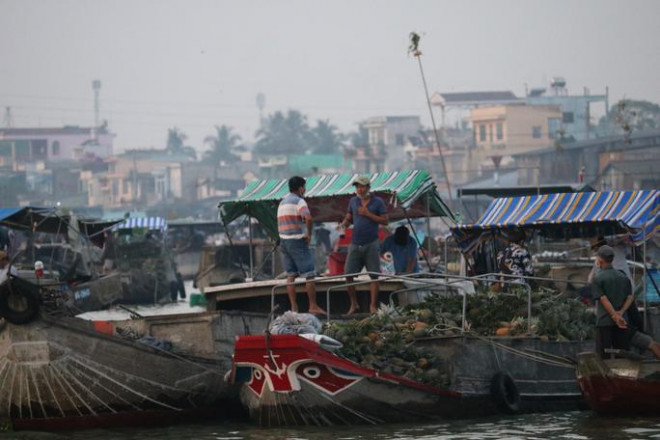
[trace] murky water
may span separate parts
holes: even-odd
[[[660,438],[660,416],[656,418],[602,418],[587,410],[582,412],[552,413],[455,421],[422,425],[393,425],[323,428],[285,429],[261,429],[247,423],[218,422],[202,424],[182,425],[160,428],[70,431],[57,433],[31,432],[0,433],[0,440],[17,439],[33,440],[52,439],[93,439],[97,440],[144,439],[258,440],[318,440],[322,439],[345,440],[391,440],[420,439],[429,440],[450,439],[454,440],[471,439],[655,439]]]

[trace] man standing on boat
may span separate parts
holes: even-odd
[[[593,283],[593,297],[597,301],[596,344],[596,352],[604,358],[606,349],[629,349],[629,336],[627,328],[627,323],[621,311],[627,310],[633,300],[631,284],[627,277],[619,271],[613,268],[612,263],[615,255],[614,251],[610,246],[604,245],[597,250],[597,264],[601,269],[595,277]]]
[[[309,313],[316,314],[322,314],[327,313],[317,304],[314,279],[316,272],[314,266],[314,259],[309,247],[309,243],[313,227],[312,218],[307,204],[303,198],[306,188],[306,182],[304,178],[295,175],[288,182],[290,192],[279,204],[277,213],[278,229],[282,251],[282,258],[284,267],[287,273],[287,291],[292,311],[298,312],[298,306],[296,296],[296,287],[292,284],[298,275],[307,279],[306,287],[309,303]]]
[[[356,195],[350,199],[347,214],[339,226],[345,228],[350,224],[354,225],[352,240],[348,250],[345,266],[345,273],[350,274],[359,273],[365,266],[369,272],[380,272],[380,247],[378,233],[378,227],[389,223],[386,206],[382,199],[370,193],[370,179],[365,176],[355,178],[354,183]],[[377,309],[379,286],[378,281],[370,283],[370,313],[375,313]],[[347,313],[351,314],[359,309],[354,285],[347,288],[350,302],[350,307]],[[347,276],[347,283],[353,282],[353,276]],[[374,275],[369,276],[373,279],[378,277]]]

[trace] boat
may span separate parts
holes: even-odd
[[[472,334],[467,327],[464,307],[461,326],[455,334],[418,339],[413,343],[433,352],[447,365],[448,385],[439,389],[454,393],[450,410],[440,404],[435,412],[425,410],[425,404],[435,391],[418,386],[412,398],[399,385],[384,393],[370,375],[383,374],[389,364],[385,362],[378,368],[358,372],[352,364],[334,359],[311,342],[285,335],[272,334],[257,338],[237,337],[230,382],[241,385],[241,399],[255,421],[265,426],[370,423],[416,418],[439,419],[489,414],[582,409],[586,407],[575,374],[578,353],[593,350],[593,341],[586,339],[564,339],[549,340],[525,333],[515,337],[485,337]],[[495,200],[477,224],[458,226],[452,231],[462,249],[470,248],[507,227],[533,228],[564,236],[583,236],[590,233],[629,233],[634,243],[643,243],[658,227],[658,192],[632,192],[545,195],[527,200]],[[220,207],[224,216],[251,213],[274,226],[272,213],[264,218],[264,213],[275,208],[277,199],[285,194],[284,182],[261,181],[248,188],[234,205]],[[488,284],[496,274],[479,274],[469,277],[440,274],[418,274],[418,279],[396,280],[400,288],[393,288],[390,297],[397,298],[419,288],[439,295],[457,281]],[[332,178],[321,176],[309,179],[306,199],[314,217],[339,208],[337,202],[322,199],[334,196],[332,192],[318,189],[332,187]],[[331,386],[340,387],[341,381],[333,376],[361,384],[359,396],[369,396],[361,400],[349,400],[351,385],[335,399],[325,388],[313,385],[312,376],[326,379]],[[232,296],[229,301],[245,300],[228,286],[204,291],[212,296],[211,307],[222,307],[224,295]],[[266,289],[271,288],[271,313],[277,306],[286,307],[285,300],[274,285],[259,292],[252,290],[244,292],[251,297],[261,296],[266,304]],[[400,397],[407,400],[408,412],[380,418],[382,410]],[[325,308],[333,315],[331,302],[342,289],[340,285],[327,288]],[[334,189],[340,196],[349,191],[351,177],[347,176]],[[392,205],[405,206],[395,195],[387,194],[388,210],[392,216]],[[544,280],[537,276],[538,280],[577,284],[579,280]],[[391,175],[384,173],[372,176],[372,182],[378,182],[377,176],[387,180]],[[304,410],[307,404],[313,405],[315,418]],[[342,408],[342,417],[329,417],[338,407]],[[338,282],[332,279],[320,279],[318,284]],[[323,367],[327,364],[338,370],[338,375]],[[355,417],[344,417],[344,411],[354,412]],[[561,216],[562,212],[573,215],[570,219]],[[444,278],[443,282],[433,281],[434,277]],[[344,375],[343,367],[352,373]],[[311,365],[311,370],[305,370],[304,365]],[[533,214],[545,216],[543,221]],[[277,360],[286,360],[286,366]]]
[[[131,318],[117,321],[87,320],[70,316],[59,288],[45,284],[33,284],[20,278],[10,277],[9,282],[0,286],[0,294],[4,299],[10,292],[11,305],[17,312],[38,309],[22,322],[0,318],[0,420],[17,430],[46,430],[138,426],[213,418],[242,416],[241,406],[237,404],[237,390],[223,381],[224,374],[230,369],[234,338],[239,334],[250,334],[251,329],[262,329],[266,324],[266,318],[245,313],[217,312],[142,317],[133,312]]]
[[[186,298],[184,283],[182,277],[178,272],[176,264],[167,245],[168,223],[163,217],[133,217],[116,224],[111,229],[116,254],[114,272],[120,273],[122,281],[122,295],[121,302],[127,304],[153,304],[171,302]]]
[[[199,270],[202,250],[205,246],[214,245],[217,237],[221,237],[222,227],[218,221],[202,220],[174,220],[168,222],[168,235],[167,239],[168,245],[171,250],[178,271],[184,280],[194,279]]]
[[[585,352],[578,356],[577,378],[586,401],[591,409],[599,414],[612,416],[635,415],[657,415],[660,410],[660,361],[634,358],[601,359],[595,352]]]
[[[334,354],[323,347],[323,342],[314,341],[299,335],[266,335],[239,337],[236,342],[230,381],[245,384],[241,389],[241,400],[248,409],[251,418],[263,426],[327,426],[410,421],[423,420],[438,414],[448,415],[454,412],[461,397],[460,393],[442,388],[427,385],[407,378],[364,367]]]

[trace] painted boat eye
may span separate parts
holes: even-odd
[[[313,379],[320,377],[321,373],[319,368],[317,367],[307,367],[303,369],[303,375],[308,378]]]

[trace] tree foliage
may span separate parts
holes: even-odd
[[[205,151],[203,155],[205,160],[210,160],[215,167],[222,161],[229,163],[234,163],[240,159],[233,152],[239,145],[241,138],[239,135],[233,133],[233,129],[225,125],[215,127],[216,133],[217,134],[208,136],[204,140],[205,143],[210,145],[210,149]]]
[[[166,147],[166,151],[171,154],[183,154],[192,158],[196,160],[196,152],[194,148],[190,146],[186,146],[185,142],[187,138],[187,135],[177,128],[175,126],[174,128],[168,129],[168,133]]]
[[[612,106],[607,116],[602,117],[599,124],[611,127],[617,131],[621,131],[625,134],[629,134],[640,130],[653,129],[660,127],[660,105],[648,101],[623,99]]]
[[[255,153],[262,155],[304,154],[308,149],[310,137],[310,133],[306,116],[295,110],[289,110],[286,115],[280,111],[268,116],[264,126],[257,133],[257,141],[255,147]]]
[[[315,126],[310,128],[306,116],[295,110],[289,110],[286,114],[278,111],[268,116],[264,125],[257,133],[257,141],[255,147],[255,153],[262,155],[283,155],[312,153],[317,154],[336,154],[340,152],[340,148],[345,137],[338,129],[327,120],[318,120]]]
[[[336,126],[330,124],[329,120],[318,120],[316,126],[311,131],[311,139],[312,145],[311,152],[315,154],[336,154],[340,152],[340,150],[344,136],[338,132],[338,130]]]

